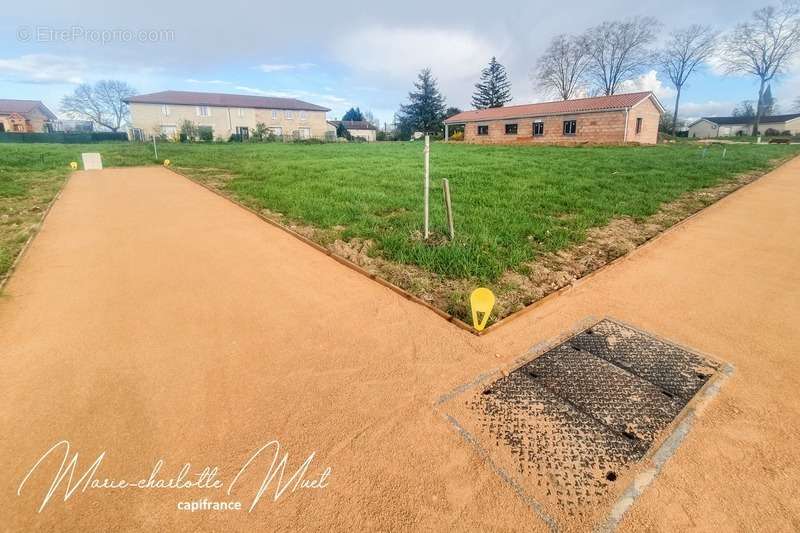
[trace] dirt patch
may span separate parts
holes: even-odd
[[[191,168],[191,175],[195,178],[201,181],[207,185],[219,190],[224,190],[229,182],[235,178],[228,170],[212,167]],[[182,172],[188,171],[190,169],[182,168]]]
[[[543,253],[534,260],[506,273],[496,282],[489,285],[498,298],[489,323],[493,323],[512,314],[579,279],[629,252],[684,219],[761,176],[760,172],[739,176],[722,184],[684,194],[675,201],[664,204],[659,211],[642,221],[626,217],[615,219],[605,226],[589,230],[583,242],[557,252]],[[285,226],[293,231],[326,247],[333,253],[354,263],[444,311],[468,323],[471,321],[468,300],[469,292],[482,284],[478,280],[446,278],[413,265],[396,263],[380,257],[374,253],[374,241],[357,238],[342,240],[343,227],[323,229],[289,220],[279,213],[253,205],[261,215]],[[193,177],[229,196],[231,192],[219,185],[231,179],[230,174],[212,175],[211,169],[181,169]],[[413,234],[411,239],[422,239],[421,235]]]

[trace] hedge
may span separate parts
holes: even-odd
[[[43,133],[0,132],[0,143],[49,143],[72,144],[78,144],[111,141],[128,141],[128,135],[124,132],[65,132]]]

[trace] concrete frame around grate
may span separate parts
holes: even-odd
[[[631,466],[632,478],[618,494],[609,511],[600,522],[596,523],[594,531],[603,533],[615,530],[625,514],[656,478],[670,458],[675,454],[694,423],[698,413],[720,390],[723,384],[734,372],[734,366],[715,357],[640,329],[628,323],[609,317],[598,318],[590,316],[580,321],[563,334],[549,340],[538,343],[533,346],[506,368],[494,368],[440,396],[434,404],[434,412],[448,422],[466,443],[472,446],[485,463],[517,494],[545,524],[550,531],[561,531],[559,524],[546,510],[546,506],[527,493],[522,483],[493,460],[490,451],[483,446],[480,439],[464,427],[455,416],[446,411],[446,407],[449,403],[470,393],[485,388],[527,365],[554,348],[566,342],[595,325],[606,320],[676,348],[704,358],[718,365],[718,369],[700,389],[696,391],[672,422],[652,444],[645,455],[636,463]]]

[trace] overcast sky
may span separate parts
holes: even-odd
[[[540,52],[557,33],[577,33],[604,20],[620,19],[632,16],[654,16],[663,23],[662,38],[671,29],[699,22],[725,31],[766,3],[736,0],[676,0],[668,4],[651,0],[597,1],[575,0],[560,8],[556,2],[463,0],[456,3],[407,0],[393,3],[340,0],[336,2],[251,2],[232,0],[203,4],[199,2],[138,0],[134,2],[5,0],[0,21],[0,98],[42,99],[57,114],[61,97],[72,91],[77,83],[109,78],[127,80],[140,94],[168,89],[290,96],[332,108],[329,118],[338,118],[350,105],[372,111],[380,120],[389,120],[404,101],[420,68],[431,66],[449,105],[469,109],[471,92],[480,72],[493,54],[506,66],[512,82],[513,104],[547,99],[532,87],[530,72]],[[709,68],[689,80],[682,96],[681,115],[692,118],[703,115],[727,115],[740,100],[756,98],[757,86],[755,79],[719,75]],[[792,103],[800,94],[800,62],[788,75],[772,84],[781,111],[793,111]],[[629,82],[627,87],[654,90],[666,107],[673,107],[674,91],[656,71]]]

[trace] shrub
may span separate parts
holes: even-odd
[[[457,141],[463,141],[464,139],[464,132],[462,131],[457,131],[451,135],[450,136],[450,140]]]
[[[256,126],[253,132],[253,136],[254,140],[260,140],[258,141],[264,140],[265,137],[272,135],[265,123],[259,121]]]
[[[764,135],[767,136],[775,136],[780,135],[780,133],[777,129],[771,128],[769,128],[765,130]]]
[[[194,141],[198,136],[198,129],[195,123],[189,120],[184,120],[180,127],[180,131],[179,136],[181,142]]]
[[[197,129],[199,139],[202,141],[206,141],[209,142],[214,140],[213,129],[211,126],[199,126]]]
[[[125,132],[91,132],[90,135],[92,141],[128,141],[128,134]]]

